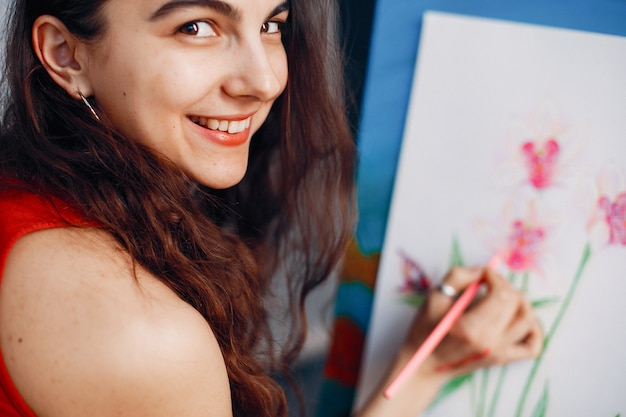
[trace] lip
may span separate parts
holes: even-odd
[[[230,133],[226,131],[214,130],[208,128],[200,125],[190,119],[195,116],[188,115],[187,120],[193,129],[205,138],[212,142],[222,146],[233,147],[239,146],[247,142],[250,136],[251,127],[249,126],[241,131],[234,133]],[[242,121],[252,116],[247,114],[247,116],[237,117],[221,117],[215,119],[231,121]]]

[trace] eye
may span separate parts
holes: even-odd
[[[198,37],[209,37],[217,35],[210,22],[202,21],[194,21],[186,23],[179,28],[179,32],[183,34]]]
[[[283,28],[284,22],[276,21],[269,21],[262,24],[261,28],[261,32],[263,33],[272,34],[281,33]]]

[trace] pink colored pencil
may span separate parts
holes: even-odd
[[[392,398],[411,375],[424,361],[434,350],[450,330],[472,301],[478,292],[481,282],[479,280],[469,285],[422,344],[417,350],[399,374],[394,379],[384,392],[384,396],[388,398]]]

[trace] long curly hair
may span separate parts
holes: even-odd
[[[290,71],[286,89],[275,103],[267,120],[252,140],[247,176],[237,185],[227,190],[212,190],[196,184],[176,166],[135,141],[124,138],[106,120],[96,121],[81,103],[68,95],[50,78],[35,55],[31,43],[31,27],[38,16],[48,14],[59,18],[74,35],[88,42],[99,38],[108,28],[100,10],[107,0],[15,0],[7,29],[2,125],[0,131],[0,177],[10,177],[31,185],[32,191],[63,199],[110,233],[138,264],[147,269],[205,317],[214,332],[224,356],[230,380],[234,415],[259,416],[286,416],[285,395],[269,374],[295,360],[306,335],[305,296],[332,273],[352,232],[355,217],[354,192],[355,147],[345,115],[343,71],[336,29],[336,5],[333,0],[291,0],[288,27],[283,39]],[[289,290],[291,337],[279,350],[272,337],[266,300],[258,294],[267,294],[277,276]]]

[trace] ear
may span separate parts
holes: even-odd
[[[58,18],[48,15],[42,15],[35,20],[32,30],[32,42],[35,53],[50,77],[72,97],[79,98],[78,93],[79,89],[86,97],[92,94],[91,87],[87,77],[84,64],[80,59],[77,50],[82,44],[80,40],[73,36],[63,23]]]

